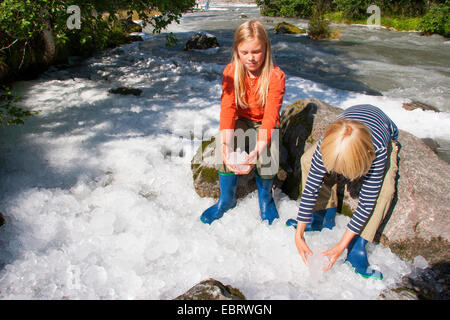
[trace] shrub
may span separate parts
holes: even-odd
[[[281,6],[280,13],[282,16],[289,17],[303,17],[303,18],[311,16],[314,5],[314,2],[311,0],[281,0]]]
[[[311,38],[318,39],[324,39],[330,37],[330,33],[329,29],[330,21],[327,19],[325,17],[323,6],[319,4],[315,8],[313,13],[309,21],[308,28],[308,34]]]
[[[428,34],[437,33],[449,37],[450,35],[450,23],[449,19],[450,9],[450,1],[447,0],[444,4],[432,4],[429,10],[426,14],[422,19],[422,21],[419,25],[419,29],[424,32]]]

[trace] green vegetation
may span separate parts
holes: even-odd
[[[25,118],[37,113],[38,112],[25,110],[16,106],[16,104],[18,97],[12,93],[9,87],[3,86],[0,89],[0,125],[14,125],[23,124]]]
[[[299,0],[257,0],[256,2],[260,8],[261,14],[271,16],[294,17],[311,19],[313,23],[309,26],[311,35],[319,39],[330,35],[329,31],[326,27],[326,20],[342,23],[351,23],[366,24],[368,18],[372,15],[366,11],[370,5],[377,5],[380,9],[381,25],[394,28],[398,30],[415,30],[424,32],[426,34],[438,34],[450,37],[450,0],[397,0],[393,1],[383,0],[323,0],[319,1]],[[317,16],[317,7],[320,7],[321,14]]]

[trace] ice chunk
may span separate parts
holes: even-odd
[[[326,250],[324,247],[315,247],[317,248],[312,248],[310,249],[314,252],[312,256],[307,255],[307,257],[309,265],[309,269],[310,277],[312,281],[316,281],[320,280],[323,275],[323,268],[328,267],[329,263],[328,257],[322,255],[322,252]]]
[[[248,170],[250,166],[248,165],[243,165],[243,163],[247,160],[248,156],[247,152],[243,151],[242,152],[239,148],[234,152],[230,153],[228,157],[228,162],[233,165],[235,165],[238,170],[242,171],[246,171]]]

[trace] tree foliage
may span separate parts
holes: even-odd
[[[314,17],[316,21],[321,21],[315,14],[315,9],[319,3],[325,8],[326,13],[334,14],[333,16],[339,16],[341,20],[362,22],[368,18],[367,8],[373,4],[378,6],[381,10],[382,19],[393,22],[397,25],[407,24],[413,21],[415,26],[419,26],[421,30],[427,33],[437,33],[448,37],[449,23],[449,16],[450,0],[340,0],[327,0],[321,1],[299,0],[257,0],[256,3],[260,6],[261,14],[271,16],[297,17],[308,18]],[[407,21],[404,23],[398,21],[403,19]],[[420,19],[421,23],[416,20]]]
[[[35,114],[38,112],[34,111],[25,110],[16,106],[16,104],[18,97],[12,93],[9,87],[3,86],[0,89],[0,126],[7,125],[14,125],[23,124],[25,118]]]

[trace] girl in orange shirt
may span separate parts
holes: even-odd
[[[244,23],[235,31],[232,62],[227,65],[223,73],[220,121],[220,133],[216,138],[216,156],[221,194],[217,203],[202,213],[201,222],[209,224],[222,217],[224,213],[236,205],[236,192],[238,175],[250,173],[256,166],[255,178],[257,183],[261,218],[271,224],[279,216],[272,195],[272,188],[275,177],[278,171],[279,157],[279,136],[278,127],[280,123],[279,111],[282,105],[285,88],[285,74],[279,67],[274,66],[268,34],[261,22],[253,20]],[[243,164],[245,168],[234,163],[228,156],[239,148],[249,152],[246,160]]]

